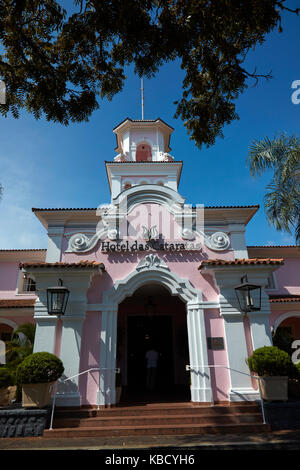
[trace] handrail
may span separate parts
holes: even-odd
[[[114,369],[106,368],[91,368],[84,371],[67,378],[67,379],[62,380],[61,383],[64,383],[72,379],[92,371],[100,371],[98,372],[105,371],[115,371],[116,373],[120,373],[120,368],[112,368]],[[53,423],[55,404],[56,400],[57,390],[58,380],[55,385],[55,390],[53,398],[51,415],[50,424],[49,430],[53,430]],[[98,392],[100,389],[100,377],[99,379]],[[99,409],[99,403],[98,405],[98,411]]]
[[[186,365],[186,370],[189,371],[194,369],[215,368],[224,368],[250,377],[258,380],[259,392],[260,396],[261,408],[263,420],[263,424],[266,424],[265,411],[264,406],[261,389],[261,381],[265,380],[261,377],[243,372],[229,367],[224,365],[210,365],[194,366]],[[211,393],[211,395],[212,407],[214,403],[213,396]],[[211,377],[210,380],[211,382]]]

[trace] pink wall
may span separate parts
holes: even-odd
[[[278,295],[278,294],[287,295],[289,294],[294,295],[300,295],[300,258],[284,258],[284,265],[275,271],[275,276],[278,288],[276,291],[269,292]]]
[[[8,298],[7,293],[10,296],[14,295],[17,286],[18,272],[19,274],[18,262],[0,262],[0,298]]]
[[[221,365],[228,366],[228,361],[227,357],[225,336],[224,323],[223,319],[220,316],[219,310],[215,309],[209,309],[205,310],[204,309],[206,334],[207,337],[220,337],[224,338],[224,350],[212,350],[208,349],[208,365],[220,366]],[[216,367],[217,368],[210,368],[211,380],[213,392],[213,397],[214,401],[227,401],[230,388],[230,381],[228,369]]]

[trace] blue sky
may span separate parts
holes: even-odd
[[[181,120],[173,118],[175,111],[174,101],[181,96],[181,84],[183,75],[177,62],[166,64],[154,79],[144,80],[145,98],[145,119],[161,118],[175,128],[171,141],[172,155],[178,160],[184,160],[183,170],[179,191],[185,197],[187,203],[211,205],[241,205],[260,204],[260,209],[247,228],[246,238],[248,245],[275,244],[294,244],[294,239],[289,234],[278,232],[267,223],[263,207],[264,192],[271,175],[267,174],[260,178],[252,179],[246,164],[247,151],[252,141],[284,131],[290,134],[299,134],[300,106],[291,103],[292,81],[300,79],[300,63],[299,59],[300,43],[300,17],[290,14],[284,14],[283,33],[272,33],[264,44],[251,53],[247,60],[247,69],[252,72],[256,66],[258,73],[272,72],[273,79],[269,81],[262,80],[256,87],[250,87],[237,101],[237,111],[241,119],[224,128],[224,139],[218,138],[215,145],[208,149],[199,150],[189,138]],[[127,116],[136,119],[141,119],[140,96],[140,81],[131,68],[127,72],[127,79],[123,91],[110,102],[104,101],[100,103],[100,109],[93,114],[88,123],[71,124],[67,127],[48,122],[44,119],[36,120],[24,111],[18,120],[0,117],[0,180],[4,188],[3,198],[0,204],[0,248],[43,248],[47,246],[46,232],[31,211],[31,207],[95,207],[110,200],[104,162],[114,158],[115,138],[112,129]],[[297,2],[290,1],[289,6],[297,6]]]

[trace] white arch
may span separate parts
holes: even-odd
[[[289,318],[295,317],[300,318],[300,312],[294,311],[290,311],[281,315],[276,319],[274,323],[273,328],[275,334],[278,327],[283,321]]]
[[[100,389],[97,400],[98,405],[109,405],[115,403],[115,376],[114,372],[116,365],[116,352],[118,305],[127,297],[133,295],[136,290],[149,283],[156,283],[165,287],[172,295],[177,296],[186,304],[187,314],[187,323],[190,363],[199,367],[206,365],[208,360],[205,326],[202,305],[202,293],[191,285],[189,280],[181,278],[171,271],[164,261],[155,254],[149,254],[142,259],[134,271],[124,279],[115,282],[114,286],[103,294],[103,302],[100,308],[102,312],[101,327],[100,369],[108,372],[100,373]],[[209,373],[199,373],[199,369],[191,371],[191,399],[195,402],[211,402],[211,387]]]
[[[116,282],[112,288],[103,294],[102,311],[114,309],[127,297],[133,295],[138,288],[150,283],[155,283],[163,285],[172,295],[179,296],[182,301],[190,305],[199,304],[202,300],[202,293],[191,285],[190,281],[179,277],[169,269],[165,262],[155,254],[150,254],[141,260],[135,270],[124,279]]]
[[[4,318],[0,317],[0,324],[5,324],[9,326],[15,330],[18,328],[18,325],[14,322],[11,320]]]

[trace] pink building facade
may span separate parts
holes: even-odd
[[[253,350],[272,343],[272,332],[283,326],[289,328],[296,339],[300,339],[300,255],[297,247],[248,247],[244,238],[248,223],[255,215],[259,206],[206,207],[201,205],[189,206],[178,190],[183,163],[170,156],[170,140],[173,129],[160,119],[149,121],[136,121],[127,118],[115,128],[118,155],[106,165],[111,201],[96,208],[72,209],[32,209],[47,232],[48,246],[46,250],[0,250],[0,335],[3,342],[18,325],[32,321],[37,325],[34,351],[48,351],[57,354],[63,360],[65,372],[58,389],[57,404],[61,406],[76,406],[85,405],[112,406],[118,402],[116,384],[122,383],[122,397],[132,402],[151,400],[155,395],[172,401],[178,399],[199,403],[255,400],[259,398],[256,381],[251,378],[245,360]],[[245,275],[250,283],[261,286],[261,308],[255,311],[242,312],[238,303],[235,289]],[[49,286],[57,285],[59,280],[70,290],[66,314],[60,318],[48,314],[46,292]],[[146,371],[145,352],[152,346],[159,352],[155,392],[146,389]]]

